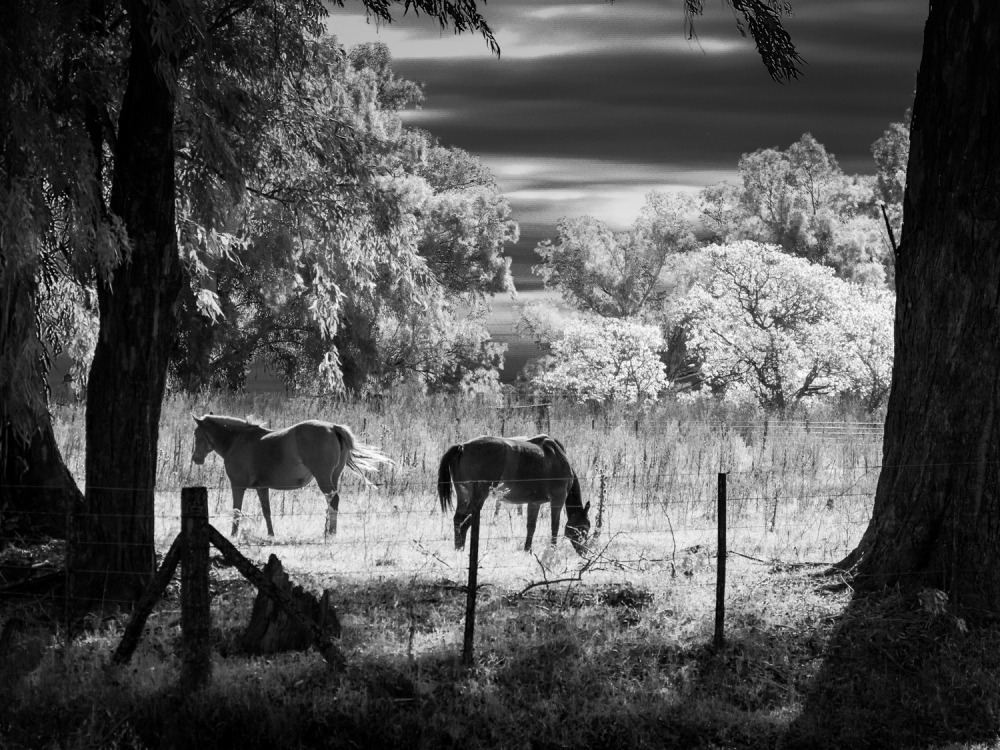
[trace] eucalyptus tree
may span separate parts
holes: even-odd
[[[1000,6],[964,0],[930,6],[912,113],[909,155],[903,199],[903,223],[896,261],[895,353],[880,474],[872,520],[860,544],[843,564],[856,566],[858,583],[865,588],[898,585],[910,588],[926,586],[942,589],[969,613],[995,614],[1000,600],[1000,544],[1000,437],[996,416],[1000,402],[1000,350],[1000,303],[996,291],[1000,284],[1000,199],[1000,133],[995,125],[1000,114]]]
[[[883,446],[883,460],[871,521],[859,545],[840,565],[855,572],[854,586],[861,591],[896,585],[909,591],[928,586],[945,591],[967,614],[995,617],[1000,599],[1000,436],[997,413],[1000,408],[1000,297],[1000,161],[1000,130],[994,125],[1000,118],[1000,5],[969,0],[930,4],[910,123],[901,235],[895,255],[896,306],[894,356]],[[797,65],[796,59],[781,48],[778,65],[767,65],[772,76]],[[701,10],[701,0],[685,0],[685,7]],[[783,4],[757,0],[756,5],[779,6]]]
[[[0,345],[4,362],[18,362],[8,391],[14,401],[4,407],[4,427],[25,438],[3,455],[5,477],[36,458],[29,450],[35,434],[52,435],[44,410],[42,367],[27,363],[42,337],[30,279],[39,279],[40,257],[46,247],[80,247],[80,256],[68,255],[95,283],[99,330],[88,383],[86,493],[78,515],[79,553],[93,575],[77,577],[83,591],[107,584],[102,595],[127,601],[138,596],[153,569],[153,509],[159,416],[169,358],[175,350],[185,269],[178,242],[176,161],[184,157],[205,174],[202,206],[180,216],[192,223],[180,229],[225,245],[231,210],[248,179],[240,170],[242,150],[253,147],[258,118],[244,116],[277,103],[308,56],[310,40],[319,35],[327,8],[320,0],[92,0],[87,3],[15,3],[5,3],[3,46],[5,87],[3,128],[5,195],[4,279],[11,325]],[[480,31],[494,50],[493,34],[471,0],[442,4],[429,0],[409,0],[404,4],[457,29]],[[201,150],[184,151],[189,141],[177,132],[178,114],[188,102],[202,116],[191,119],[202,126]],[[390,21],[392,4],[371,0],[364,5],[374,16]],[[70,221],[48,220],[45,215],[61,200],[70,205]],[[28,230],[15,232],[10,227],[29,216],[41,217]],[[26,126],[25,119],[37,110],[38,127]],[[25,174],[38,176],[29,186]],[[26,153],[40,164],[27,164]]]
[[[121,224],[106,216],[101,186],[93,179],[101,160],[93,154],[85,114],[88,98],[110,86],[105,66],[114,53],[114,42],[102,45],[87,39],[80,30],[86,23],[78,7],[56,2],[12,2],[0,4],[0,515],[0,531],[8,531],[17,518],[45,532],[64,535],[66,506],[80,506],[83,498],[59,456],[47,408],[46,373],[53,351],[60,345],[66,317],[73,314],[74,289],[57,289],[61,278],[91,279],[95,267],[106,268],[115,263],[126,244]]]
[[[506,201],[488,170],[474,157],[459,149],[441,147],[430,134],[402,128],[397,111],[422,99],[420,87],[394,76],[385,45],[361,45],[347,54],[330,39],[315,42],[309,62],[298,72],[290,107],[273,117],[263,136],[275,147],[263,149],[257,176],[248,181],[240,233],[224,242],[216,233],[214,250],[203,231],[186,243],[194,275],[192,287],[185,295],[185,320],[174,370],[189,389],[213,381],[228,386],[242,386],[251,359],[265,359],[291,383],[315,382],[358,392],[369,385],[384,386],[411,373],[434,387],[449,379],[445,372],[495,367],[498,353],[480,319],[457,314],[456,303],[481,304],[489,295],[514,289],[503,244],[517,240],[517,229]],[[335,158],[346,129],[360,150],[344,159]]]

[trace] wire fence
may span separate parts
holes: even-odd
[[[857,545],[867,526],[881,466],[881,424],[860,422],[745,422],[649,420],[617,425],[606,435],[602,418],[592,419],[590,438],[578,433],[566,444],[612,442],[611,447],[569,449],[583,487],[584,502],[590,502],[591,537],[588,558],[580,558],[564,538],[561,520],[555,547],[547,509],[540,514],[529,554],[525,550],[527,518],[523,508],[490,498],[482,510],[478,571],[480,583],[513,593],[545,588],[557,580],[601,587],[639,586],[706,628],[715,614],[718,564],[718,472],[728,473],[727,514],[729,598],[747,596],[767,585],[771,572],[783,566],[837,563]],[[378,486],[371,488],[344,475],[336,536],[323,534],[329,509],[316,485],[270,495],[275,537],[267,537],[256,493],[246,492],[234,541],[244,555],[260,564],[275,552],[295,581],[312,589],[391,581],[400,586],[431,582],[459,586],[466,580],[467,552],[456,552],[453,516],[440,510],[436,472],[440,452],[432,445],[392,452],[397,462],[374,478]],[[178,438],[160,450],[163,465],[172,453],[174,468],[162,471],[156,488],[89,487],[101,493],[151,494],[151,541],[87,541],[88,547],[153,547],[162,555],[180,531],[180,494],[183,487],[198,484],[209,487],[209,522],[228,536],[233,519],[231,487],[217,457],[203,467],[178,468],[186,446]],[[73,545],[54,546],[48,560],[33,561],[32,574],[79,576],[98,574]],[[547,428],[551,415],[538,404],[497,417],[501,433],[520,433],[526,427]],[[391,431],[374,420],[363,424],[359,434],[389,453]],[[25,579],[25,564],[1,558],[0,587]],[[134,519],[134,513],[102,513],[99,520],[77,512],[72,519],[73,527]],[[700,429],[718,437],[717,445],[697,445],[683,437]],[[173,622],[179,610],[168,604],[159,616]],[[658,440],[646,440],[646,430],[660,429]],[[631,441],[614,442],[627,433]]]
[[[261,510],[254,492],[246,493],[234,542],[250,557],[261,563],[273,551],[295,574],[317,582],[353,582],[390,578],[455,577],[463,570],[464,556],[456,551],[453,515],[440,511],[437,482],[415,476],[405,487],[396,486],[387,496],[378,488],[342,489],[336,536],[325,534],[327,502],[315,486],[272,495],[271,506],[275,537],[265,535]],[[663,591],[675,585],[677,571],[685,572],[685,585],[712,586],[706,577],[714,567],[717,527],[714,479],[703,472],[646,473],[593,471],[582,477],[585,499],[591,501],[592,553],[600,558],[583,579],[602,584],[623,583],[641,577],[646,588]],[[787,483],[773,482],[770,491],[760,492],[760,472],[731,473],[728,521],[731,551],[747,561],[765,560],[770,563],[835,562],[853,549],[867,525],[877,468],[820,471],[838,479],[822,492],[788,492]],[[482,513],[481,580],[503,588],[517,589],[548,577],[568,575],[581,564],[559,527],[556,547],[551,546],[550,512],[543,508],[532,541],[532,554],[525,551],[527,517],[523,507],[488,498]],[[179,488],[157,488],[153,496],[153,543],[161,554],[180,529]],[[222,477],[209,492],[210,522],[227,534],[234,518],[230,488]],[[89,541],[88,547],[149,547],[145,541]],[[0,562],[0,579],[8,580],[8,573],[24,572],[24,564]],[[83,575],[100,572],[76,562],[69,573]],[[102,521],[132,519],[134,514],[103,514]],[[57,571],[60,560],[34,569],[34,573]],[[85,513],[74,514],[73,523],[78,527],[91,521]],[[138,488],[103,488],[107,492],[139,493]]]

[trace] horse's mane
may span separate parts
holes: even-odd
[[[240,418],[222,415],[209,414],[202,417],[231,430],[242,431],[246,431],[266,429],[265,425],[251,418],[242,419]]]

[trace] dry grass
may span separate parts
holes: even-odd
[[[375,409],[362,404],[227,396],[168,402],[162,422],[157,538],[164,547],[176,532],[180,486],[207,484],[214,523],[228,532],[230,493],[218,458],[192,467],[190,411],[255,416],[278,428],[312,416],[343,423],[397,460],[372,491],[350,478],[342,488],[340,532],[334,542],[322,538],[324,503],[316,487],[272,496],[276,538],[266,538],[255,498],[248,497],[239,547],[258,562],[276,552],[297,583],[334,592],[349,666],[344,675],[331,675],[314,652],[255,659],[239,655],[238,637],[249,616],[253,593],[230,569],[213,570],[213,634],[216,650],[213,685],[193,699],[176,694],[179,624],[175,592],[159,607],[129,668],[106,667],[122,623],[93,621],[67,651],[41,604],[18,614],[28,624],[0,663],[0,692],[17,697],[0,705],[0,748],[167,747],[619,748],[658,747],[910,747],[993,740],[986,728],[1000,705],[995,675],[996,634],[989,630],[964,634],[906,601],[878,608],[850,601],[850,589],[811,575],[801,563],[837,560],[855,544],[867,522],[881,450],[877,436],[837,435],[788,423],[766,424],[740,412],[706,413],[675,405],[645,416],[638,428],[629,413],[595,416],[577,407],[558,405],[548,415],[401,393]],[[545,546],[547,518],[540,519],[533,556],[521,552],[525,519],[506,507],[484,513],[475,668],[459,666],[466,559],[452,549],[451,519],[440,513],[435,495],[437,459],[448,445],[482,434],[534,434],[542,429],[563,440],[583,482],[593,521],[603,492],[603,529],[587,572],[564,539],[555,549]],[[727,647],[710,649],[714,613],[716,481],[719,470],[729,473],[730,558],[727,586]],[[57,412],[57,434],[72,470],[82,478],[82,411]],[[580,580],[521,592],[531,583],[576,575]],[[905,638],[904,663],[891,665],[893,640]],[[962,659],[974,653],[974,669]]]
[[[637,429],[633,415],[620,412],[596,417],[580,406],[557,404],[542,418],[535,409],[499,409],[473,401],[437,399],[405,393],[390,397],[380,407],[318,399],[223,395],[191,402],[178,396],[167,403],[161,423],[157,510],[158,540],[166,545],[179,525],[179,489],[193,484],[209,486],[213,522],[228,532],[231,497],[221,460],[213,454],[202,468],[190,463],[193,425],[188,414],[208,412],[257,417],[277,429],[314,416],[350,426],[361,440],[380,448],[397,462],[376,478],[380,488],[372,490],[348,473],[342,482],[339,534],[333,544],[323,539],[324,500],[315,485],[296,492],[271,493],[276,539],[266,539],[258,502],[251,492],[245,499],[242,543],[264,559],[272,551],[294,567],[364,580],[374,575],[444,575],[462,562],[452,553],[451,519],[440,512],[436,495],[437,461],[449,445],[483,434],[534,434],[545,430],[562,440],[582,481],[585,501],[591,501],[594,524],[601,504],[603,558],[620,563],[629,571],[662,561],[686,565],[684,550],[715,548],[717,472],[728,472],[730,549],[755,558],[788,562],[835,561],[852,549],[867,524],[882,446],[878,434],[845,436],[780,422],[748,421],[746,414],[701,415],[676,404],[644,416]],[[483,518],[484,565],[500,586],[510,586],[537,574],[537,562],[517,552],[523,544],[525,523],[517,508],[490,505]],[[56,430],[68,464],[79,480],[83,477],[82,411],[66,409],[56,413]],[[565,543],[545,558],[556,567],[573,563]],[[536,549],[542,550],[549,523],[544,509],[536,535]]]

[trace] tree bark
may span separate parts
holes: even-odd
[[[81,550],[88,574],[78,576],[84,596],[100,591],[102,597],[128,603],[138,599],[155,570],[153,538],[155,486],[159,419],[169,357],[175,342],[182,273],[175,234],[174,181],[174,125],[177,60],[164,52],[152,37],[154,3],[132,0],[125,3],[131,28],[127,84],[120,113],[110,208],[124,223],[131,245],[131,254],[116,266],[111,280],[98,280],[100,331],[89,379],[86,418],[87,457],[85,514],[81,520]]]
[[[78,512],[84,499],[62,459],[48,415],[38,417],[37,427],[27,439],[19,435],[9,422],[0,426],[0,537],[14,535],[31,537],[40,534],[63,539],[67,538],[67,511]]]
[[[260,589],[255,600],[250,620],[240,640],[243,649],[250,654],[271,654],[296,650],[303,651],[316,644],[313,631],[291,617],[264,589]],[[300,586],[293,586],[279,558],[272,553],[263,570],[263,576],[288,595],[289,599],[297,604],[302,614],[318,626],[321,631],[328,632],[335,637],[340,637],[339,621],[328,590],[324,590],[321,601]]]
[[[914,103],[902,236],[897,256],[895,352],[881,470],[871,522],[858,548],[843,563],[857,565],[857,584],[866,590],[895,585],[909,588],[928,586],[943,590],[969,614],[995,615],[1000,607],[1000,448],[997,431],[1000,380],[1000,127],[1000,4],[959,0],[933,3],[927,23]]]

